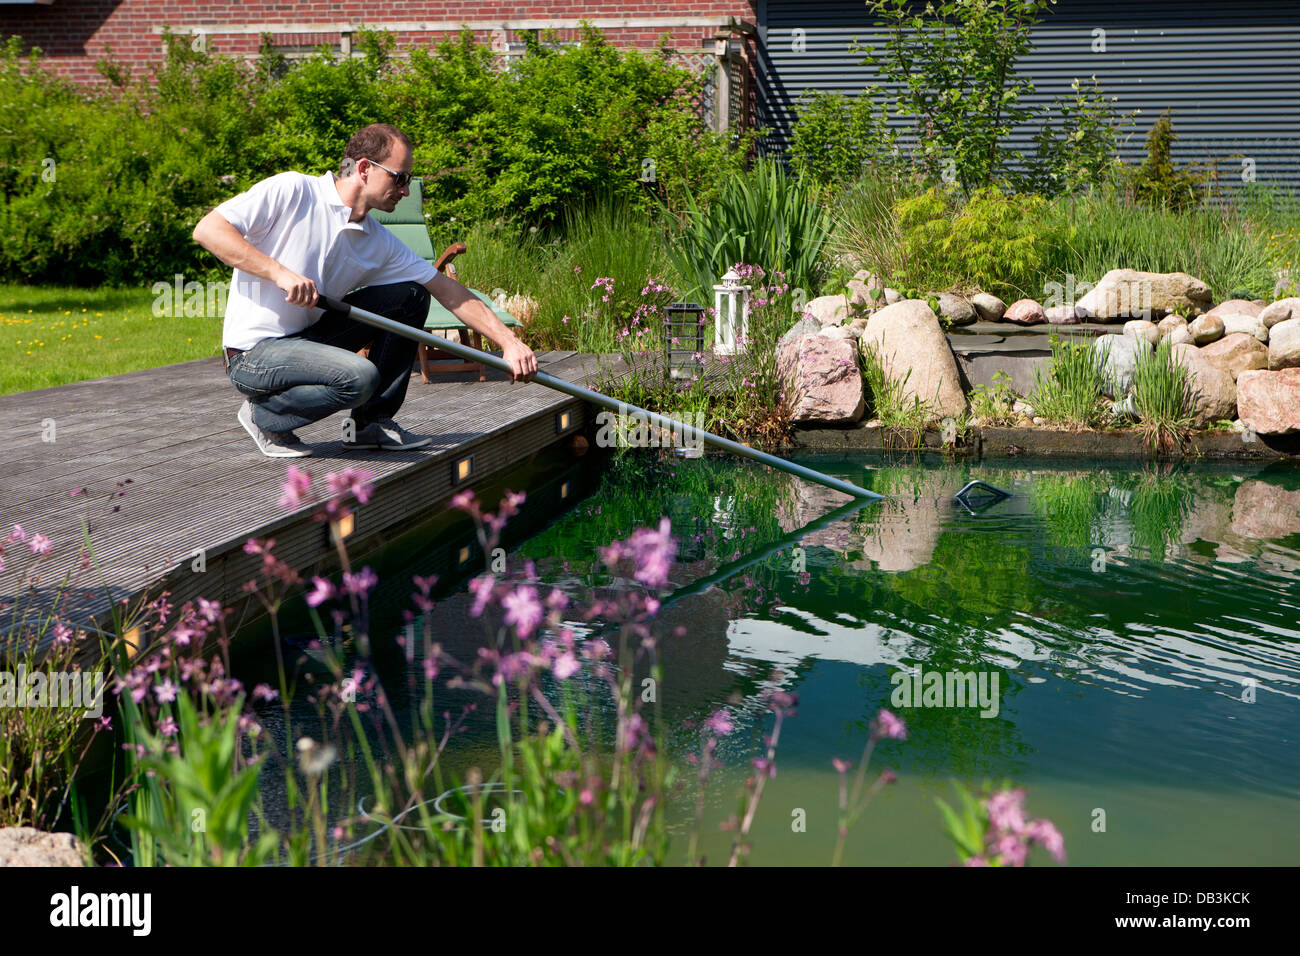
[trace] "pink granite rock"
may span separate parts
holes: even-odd
[[[1031,299],[1020,299],[1008,306],[1003,316],[1003,321],[1011,322],[1022,325],[1040,324],[1047,321],[1043,306],[1036,301]]]
[[[1244,370],[1237,379],[1238,412],[1242,423],[1258,434],[1271,435],[1290,434],[1300,432],[1300,368],[1289,368],[1276,371],[1260,370]]]
[[[845,423],[860,420],[865,408],[863,382],[858,365],[855,339],[817,334],[800,336],[784,341],[778,349],[777,370],[785,386],[786,400],[792,410],[793,420],[797,422]]]

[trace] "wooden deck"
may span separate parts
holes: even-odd
[[[312,505],[288,514],[277,505],[287,465],[306,467],[322,487],[324,474],[354,465],[376,473],[374,497],[357,511],[350,549],[364,550],[368,542],[445,504],[455,492],[503,472],[583,428],[595,413],[583,403],[537,384],[517,384],[490,370],[484,384],[469,374],[441,374],[425,385],[415,373],[398,420],[413,433],[434,435],[433,446],[406,452],[343,450],[341,436],[342,411],[297,432],[315,453],[303,459],[269,459],[261,455],[235,418],[243,397],[227,382],[221,359],[208,359],[0,397],[0,437],[5,461],[0,467],[0,538],[15,524],[51,539],[54,550],[41,564],[34,605],[48,609],[64,589],[61,617],[73,624],[103,626],[111,622],[110,601],[132,603],[167,589],[175,606],[198,596],[232,605],[244,597],[242,584],[256,576],[259,560],[242,552],[248,537],[274,537],[277,554],[296,568],[307,569],[332,554],[324,525],[311,519]],[[538,354],[540,369],[581,384],[595,370],[595,358],[568,352]],[[0,605],[15,600],[16,570],[31,557],[26,547],[10,543],[5,556],[10,569],[0,574]],[[99,569],[78,570],[83,518],[87,523]],[[459,485],[452,483],[455,463],[473,454],[473,477]],[[557,433],[557,413],[571,411],[568,431]],[[0,626],[8,628],[12,613],[0,610]],[[70,573],[73,586],[60,587]]]

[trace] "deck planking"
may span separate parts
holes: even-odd
[[[484,383],[471,373],[436,373],[427,385],[414,372],[398,421],[411,431],[435,437],[432,446],[411,451],[345,450],[342,445],[343,411],[297,431],[315,453],[304,459],[265,459],[234,418],[243,398],[230,384],[220,359],[207,359],[0,397],[0,527],[5,535],[15,523],[51,539],[53,546],[25,603],[48,613],[62,590],[61,618],[78,625],[108,627],[113,602],[134,605],[167,589],[175,606],[198,595],[230,605],[246,599],[242,584],[256,576],[258,561],[241,550],[248,537],[276,537],[278,556],[303,571],[333,554],[313,504],[288,514],[278,506],[287,465],[309,468],[324,497],[323,475],[351,466],[375,472],[375,497],[356,511],[356,529],[348,545],[356,549],[443,506],[457,490],[489,480],[584,427],[593,414],[583,402],[533,383],[514,383],[490,369]],[[571,352],[538,353],[539,369],[582,385],[595,374],[596,358]],[[24,546],[12,543],[5,554],[10,570],[0,576],[0,605],[13,602],[20,584],[14,571],[31,557]],[[463,487],[452,484],[452,464],[467,454],[474,454],[474,476]],[[78,569],[85,521],[100,571]],[[555,413],[572,409],[573,423],[563,437],[556,432]],[[54,441],[41,438],[52,421]],[[205,570],[192,570],[200,552]],[[10,625],[10,613],[0,612],[4,628]],[[60,587],[70,573],[73,587]]]

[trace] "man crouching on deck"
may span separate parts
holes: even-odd
[[[371,208],[391,212],[408,192],[412,165],[411,140],[390,124],[374,124],[359,131],[348,141],[340,173],[311,177],[293,171],[274,175],[215,208],[199,222],[192,237],[234,270],[223,327],[223,348],[227,372],[234,387],[247,397],[237,418],[267,457],[300,457],[312,453],[293,431],[347,407],[353,411],[342,427],[345,448],[411,449],[429,445],[432,437],[413,435],[392,420],[403,404],[417,346],[414,340],[369,326],[335,311],[315,312],[318,295],[334,297],[420,330],[424,327],[431,295],[468,326],[499,344],[516,380],[528,380],[537,372],[536,356],[477,297],[418,256],[367,213]],[[356,354],[369,345],[369,359]]]

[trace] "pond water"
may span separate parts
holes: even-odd
[[[886,499],[804,530],[845,503],[843,496],[757,466],[709,457],[695,462],[630,454],[537,479],[506,548],[509,562],[534,561],[541,579],[581,599],[593,583],[608,583],[597,549],[667,515],[680,550],[658,622],[664,745],[677,761],[699,748],[699,732],[687,726],[726,706],[737,725],[718,751],[725,764],[709,784],[702,844],[712,862],[725,862],[731,837],[717,826],[736,811],[743,783],[773,721],[758,699],[773,682],[798,696],[797,714],[784,720],[777,758],[750,840],[754,864],[824,864],[835,847],[839,777],[831,759],[859,760],[874,713],[887,706],[906,721],[908,740],[882,742],[871,764],[899,775],[853,828],[844,862],[862,864],[948,864],[955,859],[934,799],[955,800],[950,781],[1011,783],[1028,789],[1027,810],[1061,829],[1071,865],[1293,864],[1300,855],[1300,755],[1300,472],[1287,465],[1104,470],[1093,465],[947,464],[807,457],[798,461],[888,495]],[[382,576],[371,629],[378,649],[401,629],[410,575],[438,570],[444,577],[430,623],[446,648],[464,660],[486,639],[481,622],[470,616],[464,576],[448,568],[471,532],[448,519],[372,561]],[[496,766],[493,714],[484,704],[448,750],[449,770]],[[904,682],[933,672],[966,674],[987,693],[984,702],[898,697]],[[974,477],[1012,492],[1007,500],[959,504],[952,495]],[[380,663],[388,688],[400,688],[406,663],[392,648]],[[674,810],[674,848],[684,853],[693,800]],[[476,698],[468,691],[439,690],[439,712]],[[255,654],[244,651],[241,677],[257,680]],[[265,723],[274,733],[277,710],[266,708]]]

